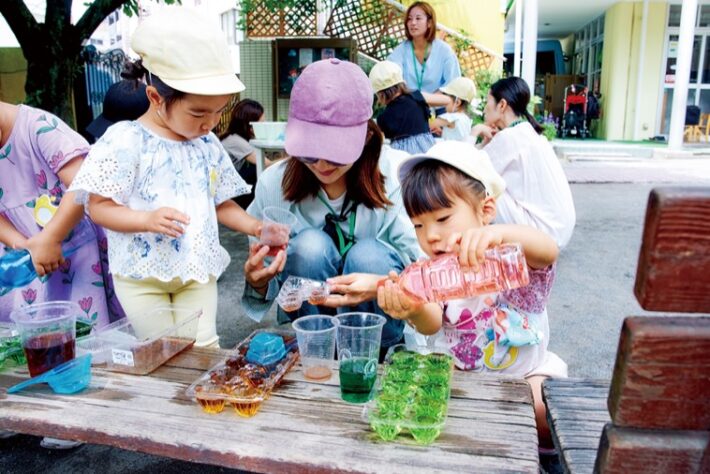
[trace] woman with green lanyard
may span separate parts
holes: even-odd
[[[381,314],[388,318],[382,333],[382,347],[387,348],[401,341],[404,323],[386,316],[376,303],[378,281],[392,270],[399,271],[422,255],[413,227],[403,209],[395,166],[406,154],[383,146],[382,133],[372,119],[372,89],[365,73],[353,63],[336,59],[316,61],[306,67],[295,83],[291,93],[285,148],[291,158],[278,162],[264,171],[257,182],[255,197],[247,212],[261,218],[265,207],[274,206],[291,211],[299,219],[286,251],[280,250],[272,260],[266,259],[269,246],[252,245],[244,269],[246,287],[241,304],[249,318],[260,321],[271,306],[282,284],[289,275],[330,281],[332,293],[324,307],[306,303],[297,311],[285,313],[280,307],[277,313],[278,321],[284,323],[305,315],[341,311],[363,311]]]
[[[426,2],[418,1],[409,5],[404,18],[404,23],[407,40],[401,43],[392,51],[387,60],[399,64],[403,71],[403,76],[408,89],[415,90],[425,93],[434,93],[454,79],[461,76],[460,66],[457,58],[451,47],[445,42],[436,38],[436,16],[433,7]]]
[[[498,81],[491,86],[484,111],[484,124],[475,125],[470,133],[472,142],[482,138],[481,145],[488,154],[496,170],[506,182],[506,190],[497,200],[497,210],[496,223],[512,223],[529,225],[545,232],[553,238],[561,249],[569,242],[575,225],[576,215],[570,187],[557,157],[549,141],[541,135],[542,128],[527,109],[530,99],[530,91],[525,80],[513,76]]]

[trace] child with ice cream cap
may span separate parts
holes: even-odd
[[[132,47],[140,57],[127,72],[128,77],[145,77],[149,110],[136,120],[121,122],[110,127],[89,153],[71,188],[87,198],[91,218],[108,229],[109,264],[116,282],[116,291],[129,319],[139,333],[146,335],[176,323],[169,315],[162,319],[146,317],[146,309],[170,303],[202,312],[199,322],[196,346],[216,345],[217,279],[229,264],[229,256],[219,242],[218,222],[237,231],[257,235],[261,224],[230,199],[249,192],[250,188],[238,174],[218,138],[211,132],[235,94],[245,88],[235,75],[226,40],[218,27],[194,11],[183,8],[172,8],[143,20],[134,33]]]

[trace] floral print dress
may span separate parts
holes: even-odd
[[[20,233],[28,237],[40,232],[49,210],[59,202],[66,190],[56,173],[73,158],[85,156],[89,149],[88,143],[53,114],[21,104],[7,143],[0,150],[0,214],[10,221]],[[108,269],[107,242],[103,230],[84,217],[96,236],[96,240],[83,244],[55,273],[36,279],[25,287],[13,289],[0,287],[0,321],[8,321],[12,310],[19,307],[50,301],[74,301],[80,306],[84,317],[92,320],[100,327],[123,317],[123,312],[114,293]],[[10,250],[0,243],[0,258]]]

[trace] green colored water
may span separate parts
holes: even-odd
[[[374,384],[377,376],[377,361],[374,359],[362,358],[352,358],[341,363],[339,371],[340,377],[341,396],[343,400],[352,403],[363,403],[368,401],[372,397]]]

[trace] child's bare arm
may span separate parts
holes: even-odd
[[[108,198],[92,194],[89,199],[89,214],[94,222],[113,231],[126,233],[149,232],[164,234],[171,237],[176,238],[184,233],[183,225],[189,225],[189,216],[173,208],[167,207],[162,207],[153,211],[138,211],[119,204]]]
[[[14,249],[19,248],[24,248],[26,244],[27,238],[17,230],[13,224],[8,220],[4,216],[0,215],[0,243],[6,246]]]
[[[455,124],[439,117],[438,117],[432,121],[432,125],[442,128],[446,127],[447,128],[453,128]]]
[[[217,217],[219,222],[233,230],[239,232],[254,236],[259,236],[261,227],[261,222],[257,219],[250,215],[240,206],[231,200],[227,200],[217,206]]]
[[[451,97],[445,94],[441,93],[430,93],[422,92],[422,95],[429,106],[436,107],[445,106],[449,105],[452,101]]]

